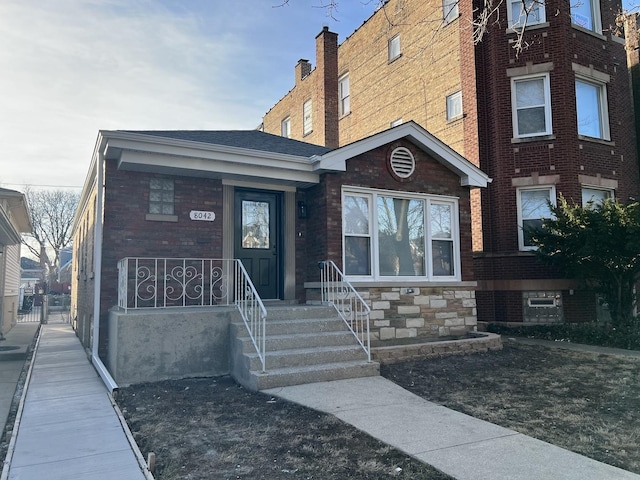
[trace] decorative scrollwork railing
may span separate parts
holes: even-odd
[[[223,259],[173,258],[153,258],[127,257],[118,262],[119,279],[118,284],[118,306],[126,310],[130,309],[228,305],[233,304],[233,283],[234,275],[233,260]]]
[[[321,270],[321,300],[323,304],[327,303],[333,305],[340,316],[346,324],[366,353],[368,361],[371,361],[370,334],[369,325],[370,313],[370,309],[364,300],[346,278],[333,261],[321,261],[318,266]]]

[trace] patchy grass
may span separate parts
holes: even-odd
[[[196,379],[139,385],[120,389],[117,400],[144,455],[152,451],[157,455],[157,480],[188,479],[385,479],[390,477],[445,480],[450,478],[328,415],[258,393],[248,392],[226,377],[213,379]],[[621,468],[640,474],[640,457],[637,446],[640,442],[640,359],[506,343],[503,351],[399,363],[381,368],[384,376],[426,399]]]
[[[382,367],[384,376],[425,399],[556,445],[589,457],[640,474],[640,457],[637,446],[640,441],[640,358],[605,355],[506,343],[503,351],[430,360],[412,361]]]
[[[116,398],[144,456],[153,451],[157,458],[156,480],[237,479],[383,479],[395,477],[408,479],[453,480],[448,476],[384,444],[331,416],[260,393],[249,392],[227,377],[162,382],[121,388]]]

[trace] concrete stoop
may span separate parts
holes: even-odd
[[[261,363],[243,322],[232,322],[231,327],[231,350],[233,376],[240,384],[254,391],[285,386],[379,375],[379,364],[375,362],[368,362],[364,351],[332,307],[316,306],[284,306],[267,308],[266,342],[266,372],[262,372]]]

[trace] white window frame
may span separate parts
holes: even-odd
[[[388,61],[391,62],[401,56],[401,50],[400,35],[398,34],[388,40]]]
[[[600,0],[571,0],[571,20],[573,25],[598,34],[602,34],[602,25],[600,9]],[[582,13],[586,8],[591,18],[587,18],[584,16],[577,12],[579,8]],[[587,25],[590,20],[591,26]]]
[[[522,205],[522,192],[531,191],[540,191],[545,190],[549,192],[549,199],[552,205],[557,205],[556,194],[556,190],[554,185],[538,185],[540,186],[524,187],[518,188],[516,192],[518,235],[518,243],[520,251],[527,251],[536,250],[537,246],[525,245],[523,222],[526,220],[534,220],[539,219],[533,217],[523,218]],[[540,218],[546,218],[545,216]]]
[[[350,113],[350,83],[349,74],[347,73],[338,78],[338,88],[339,110],[339,116],[343,116]]]
[[[523,0],[509,0],[507,4],[508,24],[511,29],[519,29],[541,24],[546,22],[545,2],[542,0],[526,0],[526,6],[523,2]],[[513,12],[518,9],[519,15],[516,17]],[[535,14],[535,12],[537,10],[537,19]]]
[[[345,186],[342,190],[342,205],[344,205],[346,195],[367,198],[369,207],[368,217],[369,231],[365,234],[346,234],[344,211],[342,220],[343,224],[342,244],[343,258],[343,265],[346,265],[345,255],[346,251],[345,240],[347,236],[356,236],[369,238],[369,261],[370,275],[349,275],[345,269],[345,274],[349,280],[368,282],[435,281],[461,281],[459,218],[459,209],[458,198],[446,196],[373,189],[359,187]],[[424,275],[400,276],[381,275],[379,261],[378,217],[377,212],[378,200],[379,196],[421,201],[423,202],[424,222]],[[453,258],[452,263],[454,275],[435,275],[433,261],[433,241],[452,241]],[[451,221],[451,238],[432,238],[430,213],[432,205],[446,205],[450,207]]]
[[[582,75],[576,75],[575,81],[576,97],[576,110],[578,134],[583,137],[595,138],[603,140],[610,140],[610,133],[608,109],[607,90],[606,83],[598,81]],[[599,118],[599,124],[600,134],[595,136],[586,134],[584,131],[580,133],[579,103],[578,94],[578,83],[591,86],[597,89],[597,107]]]
[[[310,99],[305,101],[303,105],[303,135],[308,135],[313,131],[312,112],[312,100]]]
[[[281,136],[285,137],[286,138],[291,138],[291,120],[289,116],[288,116],[281,121]]]
[[[391,122],[390,123],[390,128],[392,128],[401,125],[403,122],[402,118],[397,118],[399,119],[394,120]]]
[[[596,206],[601,204],[604,199],[614,199],[614,190],[608,188],[604,188],[596,186],[587,185],[583,184],[581,190],[581,197],[583,207],[587,207],[589,203],[590,199],[594,197],[593,193],[597,192],[601,192],[603,199],[599,198],[592,201],[592,205]]]
[[[553,131],[552,124],[551,99],[549,73],[536,74],[514,77],[511,80],[512,115],[513,133],[514,138],[525,138],[551,135]],[[544,103],[536,106],[539,107],[544,107],[545,119],[545,131],[529,133],[520,133],[518,125],[519,111],[517,103],[517,84],[521,82],[535,81],[540,79],[543,83],[544,95]],[[525,108],[534,108],[532,105]]]
[[[451,94],[446,97],[446,115],[448,121],[454,120],[462,117],[463,113],[462,94],[461,90]]]
[[[459,0],[442,0],[443,16],[443,23],[446,24],[450,23],[457,19],[459,15],[459,9],[458,4]]]

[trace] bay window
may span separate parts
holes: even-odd
[[[381,280],[418,278],[424,280],[435,279],[460,280],[459,248],[456,199],[442,196],[362,189],[344,189],[343,194],[343,223],[344,269],[346,275],[362,279]]]

